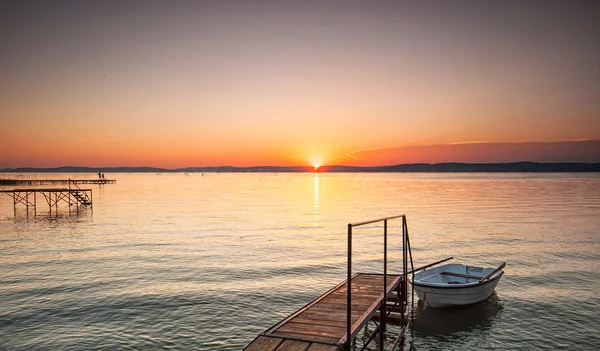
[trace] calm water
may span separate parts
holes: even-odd
[[[94,209],[74,218],[25,220],[23,210],[15,221],[11,197],[0,194],[0,350],[114,349],[239,350],[260,333],[345,278],[345,224],[406,212],[416,266],[454,255],[456,261],[491,266],[507,261],[506,273],[492,298],[483,303],[459,310],[419,310],[411,336],[419,350],[522,350],[545,349],[591,350],[600,349],[600,196],[600,174],[204,174],[106,174],[118,180],[117,185],[93,186]],[[360,229],[355,240],[354,271],[381,272],[381,226]],[[399,223],[390,222],[392,269],[400,269]],[[27,174],[28,178],[94,178],[94,174]]]

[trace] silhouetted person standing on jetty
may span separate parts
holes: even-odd
[[[99,179],[103,178],[101,176],[101,174],[102,173],[98,172]]]
[[[105,177],[104,173],[102,173],[102,174],[102,178],[104,181]]]

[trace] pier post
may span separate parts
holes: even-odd
[[[71,182],[71,178],[68,178],[68,190],[69,188],[68,195],[68,203],[69,217],[71,214]]]
[[[403,299],[408,306],[408,258],[409,260],[408,254],[413,255],[409,249],[410,245],[410,242],[406,217],[404,215],[402,223],[403,248],[403,288],[402,292],[404,297]],[[411,307],[411,311],[414,311],[414,303]],[[411,266],[412,264],[412,255],[411,257]],[[404,312],[403,314],[403,320],[404,318]],[[414,276],[414,269],[413,274]]]

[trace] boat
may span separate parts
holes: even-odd
[[[500,280],[504,273],[503,269],[507,263],[502,263],[498,268],[485,268],[455,263],[438,266],[434,268],[424,269],[415,274],[412,283],[415,291],[419,299],[423,301],[426,305],[433,308],[459,306],[473,304],[487,299],[494,291],[496,286]]]

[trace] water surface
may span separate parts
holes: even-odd
[[[459,310],[418,310],[411,337],[419,350],[516,350],[549,349],[592,350],[600,348],[597,327],[600,323],[600,174],[400,174],[365,173],[349,174],[179,173],[147,174],[106,174],[106,178],[117,179],[117,185],[85,186],[93,189],[94,209],[73,217],[26,219],[21,206],[14,219],[12,198],[1,194],[0,198],[0,350],[46,349],[88,350],[105,349],[239,350],[263,331],[345,278],[346,224],[406,212],[416,266],[453,255],[457,262],[491,266],[507,261],[506,273],[489,301]],[[381,272],[382,226],[373,226],[355,232],[354,271]],[[400,221],[390,223],[391,270],[400,270]],[[32,178],[97,178],[97,174],[23,174]]]

